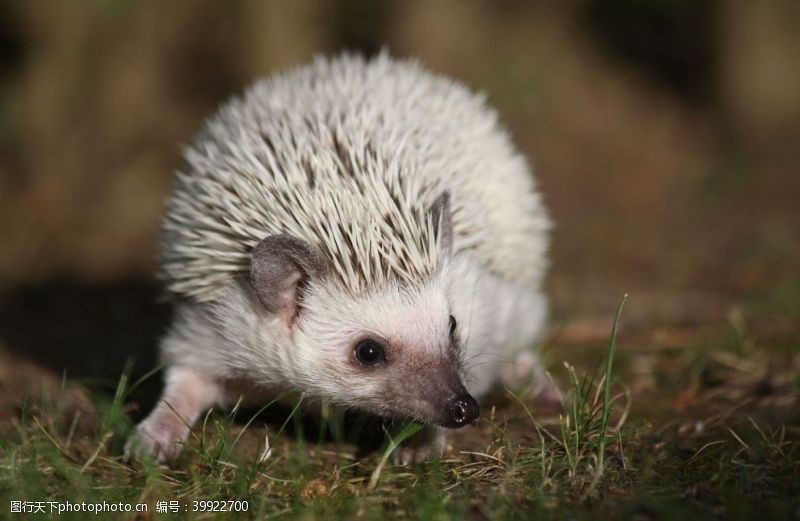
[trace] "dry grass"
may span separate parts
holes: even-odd
[[[121,460],[120,445],[131,426],[125,407],[128,382],[123,377],[112,399],[95,396],[96,416],[89,433],[63,418],[58,399],[24,406],[17,417],[2,424],[3,436],[0,446],[0,488],[7,509],[11,500],[145,502],[152,511],[157,501],[177,500],[185,508],[176,517],[229,517],[234,514],[191,513],[195,500],[247,500],[250,510],[237,516],[291,518],[528,519],[570,516],[577,518],[629,517],[652,518],[752,517],[784,519],[796,514],[800,464],[800,431],[796,350],[760,344],[758,326],[745,330],[733,320],[731,342],[684,344],[679,350],[669,344],[631,351],[625,347],[648,340],[642,333],[631,332],[622,337],[616,358],[610,348],[604,360],[592,342],[585,339],[581,346],[560,345],[575,361],[556,373],[569,395],[562,410],[549,412],[511,393],[496,397],[477,426],[455,433],[443,459],[409,467],[386,465],[393,444],[363,457],[347,438],[342,420],[330,415],[318,435],[305,431],[299,412],[265,430],[261,417],[239,411],[210,414],[194,431],[183,455],[169,470],[148,464],[130,466]],[[636,360],[644,355],[653,358],[648,374]],[[280,431],[293,426],[294,436]]]

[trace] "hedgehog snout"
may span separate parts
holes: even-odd
[[[449,401],[446,408],[446,419],[443,426],[447,428],[456,429],[463,427],[472,423],[479,417],[479,406],[475,398],[469,394],[465,393]]]

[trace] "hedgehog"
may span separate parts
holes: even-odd
[[[534,347],[547,319],[547,300],[542,288],[551,223],[526,159],[517,151],[485,97],[448,78],[430,73],[416,61],[395,59],[384,53],[371,58],[348,54],[317,58],[310,64],[257,81],[240,96],[228,101],[207,121],[186,151],[175,178],[162,222],[160,273],[175,308],[175,318],[160,344],[165,383],[161,400],[130,436],[126,452],[165,463],[179,454],[193,424],[211,407],[230,407],[242,398],[255,404],[281,392],[293,391],[331,405],[395,420],[422,422],[424,428],[395,452],[399,464],[441,455],[447,431],[473,424],[479,416],[478,400],[495,385],[516,385],[523,376],[534,389],[549,386]]]

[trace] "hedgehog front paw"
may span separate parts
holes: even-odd
[[[397,465],[405,466],[413,463],[417,463],[440,457],[444,452],[446,441],[446,435],[444,430],[440,428],[432,426],[425,426],[422,430],[401,444],[393,453],[393,462]]]
[[[556,409],[562,405],[562,396],[555,384],[542,366],[536,353],[529,351],[522,351],[515,356],[513,364],[508,364],[502,368],[499,375],[500,381],[505,387],[521,392],[521,397],[534,400],[537,405],[548,409]]]
[[[188,436],[189,428],[183,424],[156,422],[149,418],[140,423],[129,437],[124,448],[124,454],[126,461],[132,458],[141,461],[149,458],[159,465],[164,465],[178,456],[183,448],[183,443]]]

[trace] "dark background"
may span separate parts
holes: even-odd
[[[0,2],[0,344],[14,353],[70,375],[115,382],[129,354],[135,355],[137,373],[155,364],[154,347],[170,316],[153,278],[159,215],[182,148],[215,106],[259,76],[304,63],[315,54],[354,50],[372,54],[385,47],[394,55],[416,57],[432,69],[453,76],[488,95],[533,165],[556,224],[549,281],[555,325],[597,326],[606,335],[610,313],[623,293],[632,293],[626,312],[626,327],[662,327],[723,322],[732,315],[794,323],[800,316],[800,3],[793,0],[755,2],[698,0],[444,1],[143,1],[125,0],[19,1]]]

